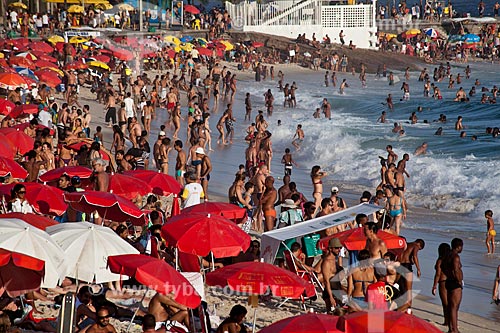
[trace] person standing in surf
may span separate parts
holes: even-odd
[[[494,254],[495,250],[495,240],[496,232],[494,228],[494,225],[493,214],[492,210],[487,210],[485,211],[485,215],[487,226],[486,242],[487,250],[487,254]]]

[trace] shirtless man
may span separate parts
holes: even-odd
[[[108,98],[105,107],[107,110],[105,117],[105,122],[108,122],[108,127],[111,127],[116,124],[116,102],[114,94],[108,93]]]
[[[292,145],[298,150],[300,150],[301,147],[300,147],[304,139],[304,132],[302,129],[302,125],[298,123],[296,131],[293,138]]]
[[[273,111],[274,107],[273,105],[274,103],[274,97],[271,91],[271,89],[267,89],[269,90],[264,94],[265,100],[265,105],[267,109],[268,116],[272,116]]]
[[[217,329],[216,333],[234,333],[247,332],[244,328],[241,327],[242,323],[245,318],[247,311],[244,306],[238,304],[233,307],[230,312],[229,317],[222,322]]]
[[[396,179],[395,181],[396,168],[394,163],[390,163],[392,164],[389,164],[384,176],[385,183],[386,185],[390,185],[394,188],[396,188]]]
[[[142,325],[143,333],[166,333],[166,329],[164,328],[155,329],[156,327],[156,321],[154,316],[150,314],[146,314],[143,318],[142,321]]]
[[[414,153],[415,156],[424,155],[426,154],[428,145],[425,141],[423,144],[416,148],[416,149]]]
[[[168,94],[167,95],[167,110],[169,114],[168,125],[171,123],[172,116],[172,112],[174,109],[178,101],[178,99],[177,95],[174,91],[174,88],[170,88],[170,90]]]
[[[274,185],[274,178],[271,176],[267,176],[265,179],[265,191],[260,199],[260,203],[262,207],[262,210],[264,214],[265,222],[265,231],[269,231],[274,229],[275,225],[276,217],[276,212],[274,208],[274,204],[277,198],[277,192],[273,185]]]
[[[175,176],[177,181],[182,185],[184,185],[184,174],[186,170],[186,160],[187,162],[185,150],[184,152],[183,148],[183,144],[181,140],[176,140],[174,144],[174,148],[177,152],[175,171],[176,172]]]
[[[388,152],[387,161],[387,165],[389,165],[391,163],[396,163],[397,159],[398,161],[398,156],[393,150],[393,149],[392,145],[387,145],[386,148],[387,154]]]
[[[458,115],[457,120],[455,124],[455,130],[460,131],[464,129],[463,122],[462,124],[463,117]]]
[[[396,186],[395,190],[396,190],[398,195],[404,199],[405,185],[405,179],[404,174],[397,169],[396,168],[395,176],[395,180]]]
[[[254,167],[257,166],[257,151],[256,144],[255,140],[251,140],[249,146],[245,151],[245,155],[246,165],[245,167],[247,175],[249,178],[253,178],[254,174]]]
[[[495,240],[496,232],[494,228],[493,211],[491,210],[487,210],[485,211],[485,215],[487,226],[486,242],[487,250],[487,254],[494,254],[495,250]]]
[[[130,119],[129,127],[129,138],[132,143],[134,148],[137,148],[138,146],[137,138],[141,136],[142,130],[141,125],[137,122],[137,118],[135,116]]]
[[[281,163],[284,164],[284,174],[290,176],[292,172],[293,165],[298,166],[296,162],[294,161],[291,153],[289,148],[285,148],[285,153],[282,158]]]
[[[171,148],[170,144],[171,140],[167,137],[166,137],[162,139],[161,144],[159,148],[159,168],[162,173],[167,174],[168,174],[168,169],[169,161],[168,159]]]
[[[93,178],[94,176],[94,190],[96,191],[100,191],[107,192],[109,187],[109,176],[110,175],[105,172],[106,167],[106,163],[103,159],[99,158],[98,158],[92,161],[92,167],[94,171]]]
[[[77,78],[74,71],[69,71],[67,72],[66,72],[68,79],[67,89],[65,94],[65,98],[68,103],[69,103],[69,98],[71,95],[71,93],[76,92],[77,86]]]
[[[463,241],[458,238],[454,238],[451,243],[452,250],[449,256],[445,257],[442,262],[441,268],[447,279],[445,283],[445,287],[447,291],[449,320],[449,333],[459,333],[458,328],[458,312],[462,298],[463,280],[463,275],[461,262],[459,254],[463,251]]]
[[[363,229],[364,233],[367,238],[366,242],[365,249],[369,251],[371,260],[382,259],[384,254],[387,252],[387,247],[384,241],[380,239],[377,235],[378,229],[377,224],[373,222],[368,222],[364,224]]]
[[[397,165],[397,170],[400,172],[405,174],[406,176],[406,177],[410,178],[410,176],[406,169],[406,163],[410,160],[409,158],[409,154],[405,153],[403,156],[402,160],[399,161]]]
[[[329,240],[327,254],[323,257],[321,265],[321,270],[323,277],[325,287],[322,296],[325,302],[327,312],[331,312],[337,305],[336,295],[333,294],[333,290],[340,290],[341,288],[339,273],[343,271],[342,264],[342,257],[339,255],[342,248],[342,244],[338,238],[333,238]]]
[[[425,246],[425,242],[421,239],[418,239],[413,242],[408,243],[406,248],[400,256],[400,265],[406,269],[404,271],[400,272],[401,276],[400,290],[403,295],[406,291],[406,302],[401,310],[403,311],[412,306],[412,295],[413,273],[413,264],[415,264],[417,271],[417,275],[420,279],[421,275],[420,265],[418,258],[418,251],[422,250]]]
[[[289,186],[290,181],[290,177],[289,175],[285,175],[283,178],[283,184],[278,190],[278,203],[282,204],[284,203],[286,198],[288,197],[291,192]]]
[[[251,118],[251,116],[252,106],[250,98],[250,93],[246,93],[245,103],[245,107],[246,111],[244,120],[246,121],[248,119],[249,122]]]
[[[256,174],[254,176],[250,181],[255,185],[254,200],[256,204],[257,208],[254,214],[256,217],[255,223],[253,227],[254,231],[262,232],[262,206],[260,203],[260,201],[266,188],[265,185],[265,180],[269,173],[266,165],[262,165],[257,168]]]
[[[158,293],[151,299],[148,308],[148,313],[153,315],[156,321],[156,325],[155,329],[158,329],[165,325],[166,320],[172,321],[176,321],[184,325],[189,328],[190,323],[189,318],[188,308],[174,300],[172,295],[165,295]]]
[[[204,149],[200,147],[201,148],[197,148],[195,152],[197,156],[201,161],[200,177],[201,185],[202,185],[205,196],[205,201],[208,201],[208,185],[210,178],[210,173],[212,170],[212,166],[210,158],[206,155],[205,154]]]
[[[467,95],[463,89],[464,88],[460,87],[456,94],[456,99],[455,97],[454,101],[462,102],[466,102],[468,99]]]
[[[326,119],[331,120],[331,106],[327,99],[325,98],[324,98],[322,104],[321,108],[322,107],[323,114],[324,114]]]
[[[13,103],[16,104],[17,102],[21,103],[21,90],[19,87],[14,90],[13,90],[8,94],[7,99]]]
[[[107,308],[105,307],[101,307],[97,312],[96,319],[98,320],[85,331],[88,333],[116,333],[116,331],[114,327],[110,324],[109,319],[111,317]]]

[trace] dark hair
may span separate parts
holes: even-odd
[[[238,304],[234,306],[233,307],[230,312],[230,317],[233,318],[242,315],[246,315],[247,313],[247,309],[243,306]]]
[[[255,185],[253,183],[249,182],[248,181],[245,185],[245,190],[247,191],[251,188],[255,187]]]
[[[154,210],[150,212],[150,218],[151,220],[155,220],[159,218],[160,215],[158,211]]]
[[[372,222],[368,222],[364,225],[368,228],[367,229],[372,231],[376,234],[378,231],[378,227],[376,223]]]
[[[178,146],[179,148],[183,148],[183,142],[181,140],[177,140],[174,142],[174,146]]]
[[[154,315],[150,314],[146,314],[145,316],[144,314],[142,321],[142,325],[144,330],[153,329],[155,329],[156,323],[156,321]]]
[[[329,206],[331,201],[331,199],[329,198],[324,198],[323,200],[322,198],[321,204],[321,208],[323,209]]]
[[[17,184],[12,188],[11,193],[11,197],[12,199],[15,198],[16,194],[23,189],[25,189],[25,186],[22,184],[19,183]]]
[[[358,261],[364,261],[369,259],[370,257],[370,252],[368,250],[364,249],[360,251],[357,256]]]
[[[357,214],[355,218],[356,223],[359,224],[360,224],[361,219],[367,218],[367,215],[365,214]]]
[[[396,260],[396,256],[393,252],[389,251],[387,252],[382,256],[385,257],[389,258],[390,261],[394,261]]]
[[[292,252],[294,252],[300,249],[301,247],[301,246],[298,242],[294,242],[291,246],[290,248]]]
[[[300,199],[300,195],[297,193],[293,193],[295,194],[292,194],[290,198],[295,202],[299,200]]]
[[[420,244],[422,250],[423,248],[424,250],[425,245],[425,241],[422,239],[416,239],[416,240],[415,242]]]
[[[463,240],[459,238],[454,238],[451,242],[451,248],[453,249],[457,249],[459,247],[463,247]]]
[[[442,259],[448,256],[451,251],[451,248],[449,244],[447,243],[441,243],[438,248],[438,257]]]
[[[118,225],[115,231],[115,233],[119,235],[125,231],[128,230],[127,226],[126,226],[122,224]]]

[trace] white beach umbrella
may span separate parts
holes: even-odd
[[[0,218],[0,248],[19,253],[28,255],[41,260],[45,261],[45,276],[42,282],[42,287],[53,288],[57,286],[58,282],[62,281],[66,275],[66,271],[65,256],[63,251],[46,232],[39,229],[17,218]]]
[[[107,267],[107,260],[109,256],[128,254],[137,254],[140,252],[115,233],[112,229],[86,222],[79,222],[75,223],[65,223],[46,228],[53,240],[64,250],[68,271],[67,276],[83,281],[91,283],[101,283],[120,280],[120,275],[112,273]]]

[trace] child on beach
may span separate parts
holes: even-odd
[[[99,142],[97,143],[103,144],[103,137],[102,130],[101,126],[97,126],[96,128],[96,132],[94,133],[94,137],[93,137],[95,142]]]
[[[495,241],[496,231],[494,230],[494,226],[493,213],[490,209],[485,211],[485,216],[487,224],[487,228],[486,243],[488,253],[486,254],[494,254],[495,250]]]

